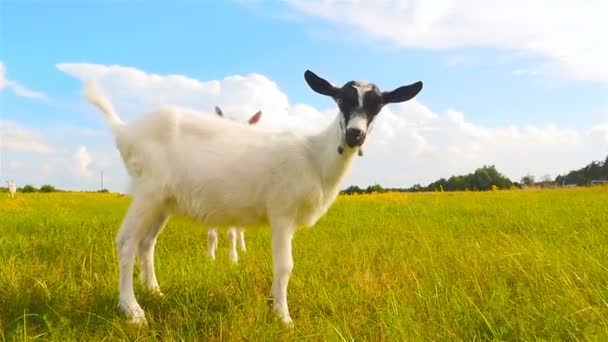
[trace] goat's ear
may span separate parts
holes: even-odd
[[[248,121],[249,125],[253,125],[257,123],[260,120],[262,113],[261,109],[260,111],[256,112]]]
[[[413,98],[421,91],[423,87],[423,82],[419,81],[412,84],[405,86],[400,87],[392,91],[382,93],[383,101],[385,103],[398,103],[407,101]]]
[[[306,70],[304,76],[307,83],[311,88],[311,89],[320,94],[328,96],[335,97],[338,93],[339,89],[335,87],[330,83],[326,80],[318,76],[310,70]]]
[[[215,106],[215,113],[221,117],[223,117],[223,113],[221,109],[217,106]]]

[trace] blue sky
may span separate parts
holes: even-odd
[[[57,64],[117,65],[164,77],[173,74],[204,82],[223,79],[228,76],[258,74],[275,83],[290,105],[308,104],[320,112],[334,106],[329,100],[312,92],[303,81],[303,70],[310,69],[339,84],[354,79],[370,80],[386,90],[422,79],[425,87],[414,103],[387,114],[386,130],[377,133],[378,153],[347,181],[363,185],[382,180],[392,186],[406,186],[478,167],[485,163],[494,163],[515,180],[527,173],[556,175],[608,154],[608,72],[600,61],[608,55],[600,22],[592,22],[606,5],[599,1],[585,9],[544,10],[521,3],[524,13],[514,12],[518,19],[504,20],[509,11],[472,1],[452,2],[452,8],[416,1],[386,1],[379,9],[371,3],[275,1],[79,1],[2,1],[0,55],[5,73],[0,100],[4,139],[2,177],[39,185],[43,181],[70,188],[94,188],[92,172],[75,172],[72,177],[58,169],[83,166],[81,147],[85,146],[84,168],[109,167],[110,186],[121,192],[126,179],[99,114],[81,99],[81,72],[60,71]],[[153,103],[139,98],[140,107],[131,104],[120,70],[115,75],[97,74],[113,85],[119,108],[149,110]],[[513,154],[530,152],[544,155],[546,162],[530,155],[530,168],[514,166]],[[50,154],[9,140],[35,140],[55,151]],[[394,165],[390,175],[378,176],[377,164]],[[485,151],[486,141],[504,140],[504,144]],[[22,136],[7,132],[12,126],[24,131]],[[18,94],[18,86],[34,93]],[[569,27],[563,32],[544,28]],[[221,94],[229,106],[230,93]],[[426,120],[410,113],[416,112],[424,113]],[[382,134],[392,135],[391,141],[384,141]],[[49,170],[40,178],[40,169]],[[444,133],[424,133],[438,130]]]

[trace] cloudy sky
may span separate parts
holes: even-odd
[[[49,183],[62,188],[92,190],[99,188],[100,171],[104,171],[106,187],[118,192],[126,190],[126,174],[100,113],[85,102],[81,94],[82,80],[95,78],[126,121],[166,103],[211,112],[216,104],[222,107],[226,115],[243,121],[259,109],[264,110],[259,125],[274,129],[317,132],[337,113],[335,103],[309,90],[302,73],[308,68],[338,85],[354,79],[371,81],[386,90],[421,80],[425,89],[410,103],[385,107],[360,157],[345,184],[399,186],[424,185],[440,177],[469,172],[485,164],[492,164],[515,181],[527,174],[556,176],[608,155],[608,27],[604,18],[608,10],[608,0],[539,0],[531,1],[445,0],[359,1],[351,0],[223,1],[31,0],[3,0],[0,5],[0,179],[13,179],[20,185]]]

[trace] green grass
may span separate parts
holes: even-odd
[[[137,281],[136,294],[151,324],[146,331],[130,327],[116,309],[118,290],[114,237],[130,199],[111,194],[18,194],[16,198],[0,197],[0,340],[22,340],[36,337],[55,341],[148,340],[345,340],[356,339],[367,340],[608,340],[608,186],[585,189],[541,190],[476,193],[435,193],[378,195],[341,197],[314,228],[297,231],[294,240],[295,269],[289,287],[289,305],[296,327],[285,330],[274,317],[268,301],[271,279],[270,235],[267,229],[247,232],[248,251],[240,254],[240,265],[230,265],[225,234],[221,234],[217,262],[211,262],[206,255],[206,228],[183,219],[172,219],[158,240],[156,256],[157,273],[165,298],[156,300],[144,292]]]

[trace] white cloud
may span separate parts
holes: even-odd
[[[19,96],[33,99],[44,100],[48,99],[47,95],[41,92],[32,90],[21,84],[15,81],[8,79],[6,75],[7,73],[6,67],[3,62],[0,61],[0,91],[5,89],[9,89],[13,91],[13,93]]]
[[[107,143],[111,138],[106,130],[99,131],[88,128],[53,124],[36,128],[28,127],[24,124],[13,121],[0,121],[0,179],[14,179],[19,185],[30,184],[38,187],[44,184],[51,184],[61,189],[86,190],[95,190],[99,188],[99,181],[95,174],[100,170],[104,170],[104,183],[117,191],[124,191],[126,187],[126,175],[119,157],[112,145]]]
[[[452,110],[430,116],[425,120],[412,120],[410,113],[414,114],[420,111],[419,104],[414,102],[394,106],[391,111],[404,113],[392,117],[386,109],[378,120],[378,125],[387,119],[395,130],[395,138],[387,146],[378,144],[379,139],[369,144],[365,168],[355,169],[353,178],[359,180],[370,178],[382,184],[393,186],[410,185],[414,183],[426,184],[441,177],[448,177],[454,174],[468,173],[485,164],[493,164],[513,180],[518,180],[527,173],[531,173],[539,177],[546,174],[556,175],[586,165],[592,160],[605,157],[608,146],[608,125],[598,125],[588,130],[578,130],[549,123],[542,125],[507,125],[495,127],[482,126],[468,121],[463,113]],[[371,168],[381,164],[383,172],[367,172],[367,164]]]
[[[13,160],[8,162],[8,170],[10,170],[12,172],[17,172],[21,171],[24,167],[23,163],[19,161]]]
[[[592,127],[589,133],[592,138],[600,145],[605,144],[603,145],[608,145],[608,123],[604,124],[599,124]]]
[[[407,103],[387,106],[376,121],[365,148],[365,156],[361,158],[344,185],[353,184],[366,185],[377,182],[387,186],[410,186],[415,183],[427,184],[438,178],[471,171],[485,164],[495,164],[499,170],[516,180],[528,173],[538,175],[562,173],[587,164],[605,154],[607,141],[598,142],[598,134],[604,132],[602,124],[584,131],[563,127],[549,123],[539,126],[510,125],[495,127],[487,127],[468,121],[463,113],[455,110],[437,113],[415,99]],[[232,76],[216,81],[201,81],[179,75],[162,75],[150,74],[134,68],[88,64],[59,64],[59,69],[79,79],[96,78],[122,115],[128,119],[167,103],[194,108],[212,113],[213,106],[219,104],[227,115],[245,120],[258,109],[265,111],[259,126],[281,129],[303,129],[310,132],[320,129],[336,114],[336,108],[322,110],[303,104],[292,104],[274,82],[261,75]],[[108,154],[98,153],[112,161],[111,166],[115,171],[115,177],[126,177],[110,137],[106,136],[101,143]],[[92,115],[100,115],[91,107]]]
[[[129,119],[145,111],[156,109],[161,106],[169,104],[211,113],[217,104],[229,116],[244,122],[259,109],[263,111],[262,118],[258,124],[259,127],[273,129],[289,129],[316,130],[330,118],[305,105],[290,105],[287,96],[280,90],[275,82],[262,75],[250,74],[243,76],[230,76],[221,80],[201,81],[182,75],[166,75],[150,74],[135,68],[115,65],[110,66],[81,63],[77,64],[64,63],[56,65],[58,69],[82,81],[94,78],[114,102],[121,117]]]
[[[92,158],[86,147],[87,146],[80,146],[73,156],[73,171],[76,176],[83,178],[88,178],[92,176],[92,172],[89,168],[92,162]]]
[[[2,90],[6,87],[8,82],[6,78],[6,68],[3,62],[0,61],[0,90]]]
[[[28,98],[35,99],[43,100],[48,99],[48,96],[41,92],[35,91],[28,88],[16,82],[9,82],[9,85],[15,94],[19,96]]]
[[[569,0],[503,1],[471,0],[388,0],[376,2],[328,0],[290,0],[289,4],[297,11],[341,25],[346,29],[342,32],[331,31],[335,38],[366,35],[376,39],[392,42],[404,47],[438,49],[448,49],[466,47],[487,47],[517,51],[544,58],[547,62],[538,69],[543,72],[558,72],[577,80],[608,82],[608,46],[606,42],[608,27],[605,23],[605,15],[608,11],[608,2],[603,0],[590,0],[579,2]]]
[[[0,149],[6,152],[29,153],[38,153],[43,154],[52,153],[54,150],[49,144],[44,141],[44,137],[42,133],[36,130],[24,127],[20,124],[14,121],[0,120]]]

